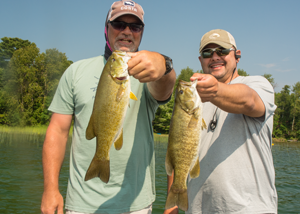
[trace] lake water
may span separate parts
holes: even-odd
[[[0,214],[36,213],[40,213],[40,204],[43,187],[43,179],[41,158],[42,145],[45,137],[42,135],[6,134],[0,133]],[[276,186],[279,198],[278,205],[278,213],[282,214],[291,213],[300,213],[300,147],[300,143],[276,143],[273,147],[273,155],[276,172]],[[157,197],[153,207],[153,214],[159,214],[163,213],[164,206],[166,198],[166,175],[164,165],[165,154],[167,145],[166,143],[155,142],[156,154],[156,185]],[[70,143],[68,143],[65,160],[61,170],[60,181],[60,191],[65,197],[68,175],[69,153]]]

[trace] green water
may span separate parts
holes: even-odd
[[[31,213],[40,213],[40,204],[43,187],[43,179],[41,158],[41,153],[44,136],[40,135],[10,134],[0,134],[0,213],[6,214]],[[289,213],[300,213],[300,205],[299,201],[300,197],[300,143],[282,143],[273,145],[273,151],[274,163],[276,171],[276,186],[278,193],[278,213],[282,214]],[[164,167],[164,162],[167,143],[155,142],[156,156],[156,185],[157,197],[153,207],[153,214],[159,214],[163,213],[163,209],[166,197],[166,175]],[[65,196],[68,176],[68,171],[70,142],[68,144],[65,161],[62,167],[60,179],[60,190],[63,196]]]

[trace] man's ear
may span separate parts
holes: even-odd
[[[235,55],[237,63],[238,63],[241,57],[241,51],[240,50],[236,50]]]

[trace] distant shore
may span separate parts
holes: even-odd
[[[0,133],[13,133],[32,134],[39,134],[43,135],[46,134],[47,128],[47,126],[28,127],[16,127],[0,126]],[[166,134],[154,133],[154,141],[164,142],[168,142],[168,135]],[[294,140],[289,140],[282,138],[274,138],[272,139],[273,143],[284,143],[282,142],[291,143],[300,143],[300,141]],[[72,129],[72,126],[70,129],[70,135],[71,137],[73,127]]]

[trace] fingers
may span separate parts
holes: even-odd
[[[164,74],[166,69],[165,66],[165,60],[163,56],[158,53],[154,52],[146,51],[142,51],[134,53],[130,53],[128,54],[132,57],[128,62],[128,69],[129,75],[130,75],[137,79],[141,82],[150,82],[155,81],[161,78]]]
[[[198,79],[198,80],[196,88],[198,93],[201,98],[202,102],[212,101],[211,100],[216,96],[218,89],[218,80],[214,77],[212,75],[206,74],[196,73],[189,79],[192,81],[196,80],[194,79]]]

